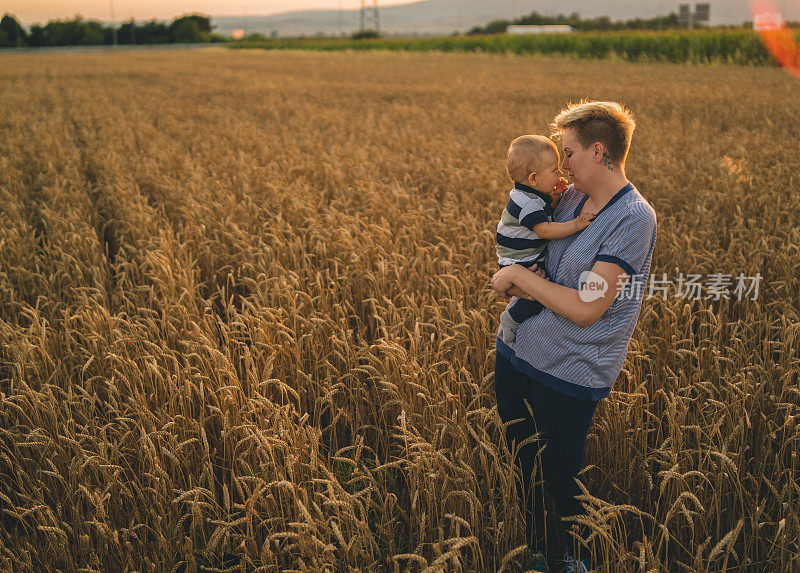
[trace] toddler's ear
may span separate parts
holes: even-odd
[[[530,173],[528,178],[528,182],[527,182],[530,186],[535,187],[537,179],[536,177],[536,173]]]

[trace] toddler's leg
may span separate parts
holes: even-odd
[[[520,323],[513,318],[511,312],[514,308],[514,306],[522,300],[517,297],[513,297],[500,317],[503,341],[507,344],[515,342],[516,338],[516,333]]]
[[[538,301],[533,301],[526,299],[520,299],[506,307],[514,321],[521,323],[530,318],[538,314],[543,309],[543,305]]]
[[[516,338],[516,333],[520,324],[529,318],[537,314],[542,310],[543,306],[540,302],[513,297],[505,310],[501,315],[501,321],[502,333],[504,342],[508,344],[514,342]]]

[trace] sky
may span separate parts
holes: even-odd
[[[141,20],[153,18],[167,20],[188,12],[202,12],[212,16],[249,14],[260,15],[304,9],[336,9],[340,6],[344,9],[358,9],[361,0],[188,0],[3,0],[0,14],[7,12],[15,15],[23,25],[46,22],[51,19],[70,18],[78,14],[86,18],[111,21],[112,2],[116,21],[126,20],[132,17]],[[410,0],[379,0],[379,6],[407,3]]]

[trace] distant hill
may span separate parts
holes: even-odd
[[[613,20],[622,20],[640,17],[647,18],[678,11],[679,2],[663,0],[638,0],[634,3],[627,0],[574,0],[563,2],[548,0],[425,0],[406,4],[380,7],[381,32],[391,35],[439,35],[465,31],[495,19],[518,17],[536,11],[545,15],[568,14],[576,11],[583,17],[609,16]],[[243,28],[249,33],[257,32],[268,35],[274,31],[280,36],[348,35],[358,29],[358,10],[312,10],[288,12],[263,16],[248,15],[217,16],[212,18],[216,33],[230,35],[234,29]],[[711,25],[738,24],[751,19],[748,0],[721,0],[711,3]],[[777,5],[788,12],[783,15],[789,20],[800,20],[800,2],[793,0],[777,0]]]

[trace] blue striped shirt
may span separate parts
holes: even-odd
[[[630,296],[618,296],[602,316],[590,326],[582,327],[546,308],[537,315],[521,323],[514,343],[505,344],[500,336],[497,340],[497,351],[510,360],[518,370],[567,395],[585,399],[598,400],[608,395],[623,365],[630,339],[640,312],[643,289],[630,289]],[[657,231],[656,212],[632,184],[628,183],[601,210],[589,227],[579,233],[548,241],[548,273],[554,282],[578,290],[581,274],[591,269],[597,260],[616,263],[629,274],[641,280],[648,277]],[[577,217],[588,197],[571,186],[564,193],[554,212],[554,222],[564,222]],[[617,290],[617,285],[609,285],[610,289]]]

